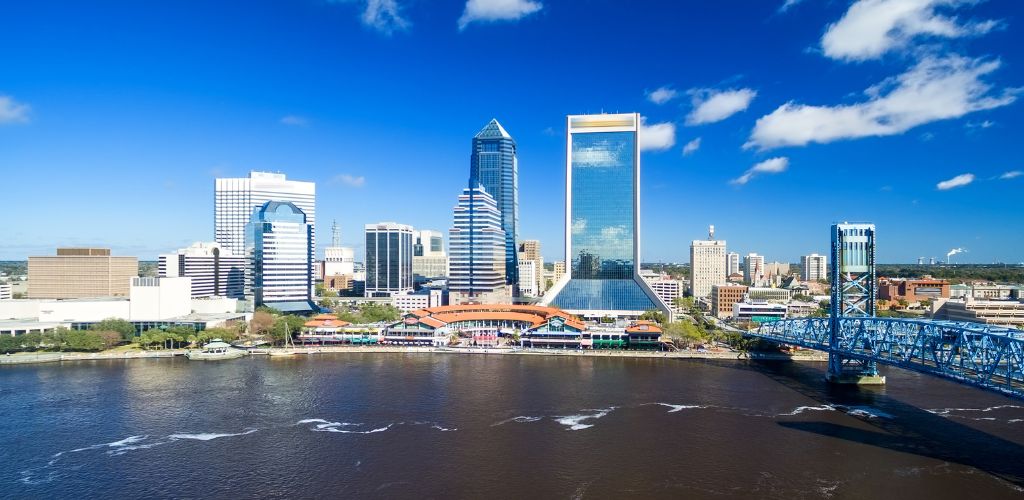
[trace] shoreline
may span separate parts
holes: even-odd
[[[828,353],[812,352],[807,354],[791,355],[780,353],[754,353],[734,351],[711,351],[707,352],[685,351],[635,351],[544,349],[474,348],[446,348],[427,346],[319,346],[297,348],[296,357],[315,355],[363,353],[442,354],[548,356],[620,358],[693,359],[718,359],[744,361],[749,360],[793,361],[802,362],[827,362]],[[41,353],[0,355],[0,366],[106,360],[121,360],[184,357],[187,348],[161,351],[133,351],[86,353]],[[268,349],[251,352],[251,356],[266,356]]]

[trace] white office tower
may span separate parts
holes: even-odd
[[[694,297],[710,297],[712,286],[726,284],[726,241],[714,240],[714,226],[709,226],[709,240],[693,240],[690,249],[691,275],[691,289]]]
[[[815,281],[827,279],[827,257],[813,253],[812,254],[801,257],[802,277],[802,281]]]
[[[740,265],[740,254],[733,252],[727,253],[726,269],[726,273],[728,277],[734,274],[743,274]]]
[[[506,284],[505,232],[502,228],[501,217],[495,199],[480,186],[464,189],[454,209],[454,222],[450,232],[449,303],[453,305],[471,303],[511,303],[511,287]]]
[[[754,253],[749,253],[744,260],[744,281],[753,286],[763,286],[767,282],[765,274],[765,266],[764,257]]]
[[[245,273],[247,266],[246,257],[234,254],[215,242],[197,242],[186,248],[180,249],[173,253],[163,254],[158,257],[158,276],[162,278],[183,277],[191,277],[191,297],[196,298],[219,296],[234,298],[245,298]]]
[[[412,262],[414,278],[417,282],[424,282],[436,278],[442,278],[448,276],[448,258],[444,249],[443,233],[431,230],[414,231],[413,252],[413,258]]]
[[[246,244],[250,262],[250,282],[255,305],[265,305],[286,312],[302,313],[317,310],[312,302],[313,292],[313,266],[312,241],[313,227],[299,208],[291,202],[270,201],[254,211],[247,232]]]
[[[365,225],[365,297],[387,297],[412,291],[413,287],[412,267],[413,245],[413,228],[407,225],[389,222]]]
[[[341,246],[341,241],[340,230],[335,220],[332,224],[332,241],[331,246],[324,248],[323,277],[332,276],[347,276],[351,277],[355,271],[354,249],[350,247],[345,247]]]
[[[294,204],[305,214],[307,222],[314,227],[314,236],[313,247],[315,256],[315,183],[301,181],[287,180],[285,174],[253,171],[248,178],[217,178],[215,188],[215,240],[225,249],[229,250],[235,255],[245,255],[246,228],[255,210],[269,201],[290,202]]]
[[[538,286],[538,273],[536,261],[528,258],[524,253],[520,252],[518,262],[519,267],[520,291],[521,295],[525,297],[538,297],[540,293]]]

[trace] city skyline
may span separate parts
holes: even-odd
[[[799,2],[784,10],[781,2],[667,6],[670,14],[603,3],[587,9],[549,3],[517,20],[466,17],[461,5],[437,6],[433,17],[425,5],[398,3],[407,25],[388,34],[361,22],[358,3],[246,4],[258,26],[230,25],[226,33],[215,34],[208,24],[242,8],[228,3],[191,11],[114,4],[93,23],[81,23],[80,6],[45,12],[35,5],[11,6],[12,25],[0,37],[7,66],[0,88],[0,163],[11,186],[6,202],[26,210],[8,222],[0,260],[50,254],[56,246],[110,246],[115,254],[154,260],[158,254],[212,239],[213,178],[244,176],[253,170],[280,171],[290,179],[316,182],[320,220],[339,219],[346,245],[363,255],[359,227],[380,220],[392,220],[418,228],[447,228],[452,190],[465,184],[465,141],[492,117],[516,132],[520,165],[520,238],[540,240],[548,263],[562,256],[563,120],[568,113],[638,110],[646,119],[641,179],[642,260],[687,262],[685,242],[701,236],[709,223],[742,255],[755,252],[771,261],[798,262],[801,255],[827,251],[826,225],[844,221],[873,221],[886,236],[878,249],[879,262],[914,262],[962,248],[954,262],[1021,262],[1024,234],[1006,229],[1021,212],[1017,200],[1024,168],[1010,153],[1021,130],[1017,99],[1022,84],[1019,4],[989,2],[926,5],[913,14],[955,27],[944,35],[915,25],[876,36],[874,46],[859,45],[844,29],[868,3]],[[579,54],[564,68],[559,57],[539,49],[618,23],[645,34],[646,52],[627,45],[607,54]],[[519,73],[480,88],[458,77],[495,43],[523,62]],[[628,51],[637,70],[587,83],[573,79],[583,67]],[[399,67],[415,72],[439,50],[452,72],[432,72],[406,93]],[[261,31],[274,18],[282,36],[260,40]],[[822,132],[807,121],[820,114],[836,125]],[[32,31],[41,24],[53,28],[52,39]],[[329,228],[319,225],[317,240],[327,241]],[[711,38],[715,49],[692,52]],[[894,113],[897,103],[912,111]]]

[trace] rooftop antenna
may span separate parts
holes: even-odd
[[[709,228],[709,240],[714,240],[714,225],[710,225]]]
[[[337,224],[336,219],[332,221],[332,247],[341,247],[340,229]]]

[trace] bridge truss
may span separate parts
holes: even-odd
[[[763,323],[751,335],[770,341],[825,351],[834,356],[856,359],[867,363],[876,362],[954,380],[966,384],[1024,398],[1024,331],[975,323],[868,317],[839,317],[829,318],[806,318],[782,320]]]

